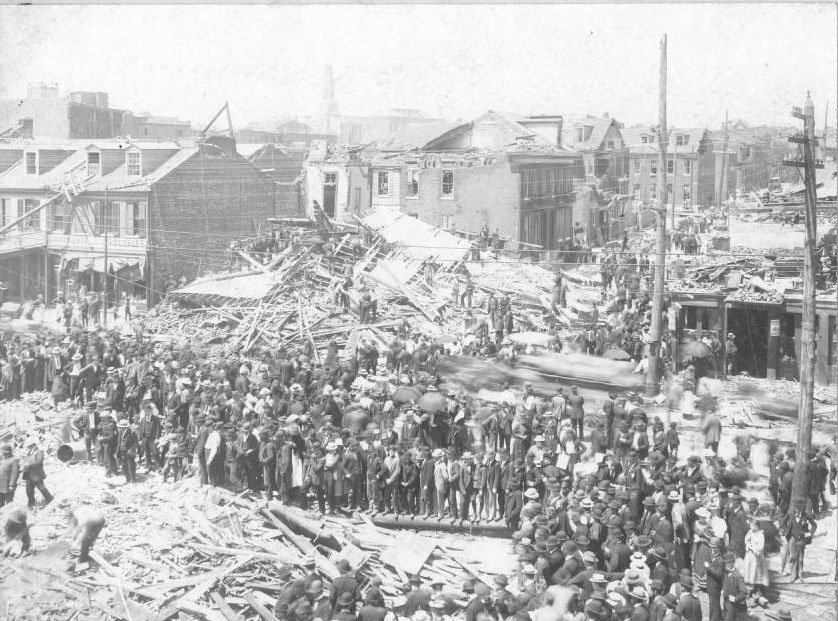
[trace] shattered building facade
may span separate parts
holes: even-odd
[[[82,286],[91,291],[102,291],[106,268],[111,275],[111,299],[119,299],[123,291],[153,303],[161,298],[167,278],[183,276],[190,280],[201,274],[225,267],[228,245],[238,237],[251,235],[265,219],[275,214],[275,183],[236,152],[232,140],[215,137],[202,144],[153,141],[103,141],[6,145],[0,152],[0,226],[9,227],[0,237],[0,278],[8,284],[7,298],[28,299],[42,293],[48,301],[59,292],[74,293]]]
[[[543,137],[508,115],[491,111],[471,122],[455,126],[417,148],[402,152],[332,155],[316,150],[309,157],[307,172],[307,211],[316,199],[326,213],[339,219],[351,213],[359,214],[370,208],[386,207],[403,212],[444,230],[477,233],[485,226],[519,249],[552,250],[573,237],[573,208],[577,188],[584,178],[583,160],[579,154]]]

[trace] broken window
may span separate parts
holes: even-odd
[[[337,181],[336,180],[336,173],[325,173],[324,178],[324,183],[327,185],[336,185]]]
[[[27,175],[38,175],[38,156],[37,152],[27,152],[25,155],[25,166]]]
[[[87,172],[88,176],[100,175],[100,152],[89,152],[87,156]]]
[[[69,203],[62,201],[54,204],[51,209],[51,214],[49,214],[47,225],[47,230],[51,232],[57,232],[62,233],[69,230],[71,215],[71,207]]]
[[[126,152],[127,176],[141,176],[141,152],[136,150]]]
[[[377,172],[377,196],[389,196],[389,172]]]
[[[633,166],[634,174],[640,174],[641,172],[641,163],[642,163],[640,159],[635,159],[633,162]]]
[[[411,198],[418,198],[419,193],[418,170],[408,170],[406,174],[406,197]]]
[[[40,211],[38,211],[26,217],[21,224],[23,231],[41,231],[41,222]],[[38,207],[41,202],[37,199],[18,199],[18,204],[19,216],[23,216]]]
[[[453,171],[449,170],[444,170],[442,174],[442,197],[448,197],[453,195],[454,183],[454,176]]]

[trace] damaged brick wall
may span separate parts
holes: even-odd
[[[166,280],[171,274],[177,279],[182,273],[189,281],[200,275],[223,269],[228,261],[230,242],[255,234],[257,227],[265,225],[266,218],[274,216],[276,212],[276,187],[273,181],[254,167],[239,155],[227,156],[198,153],[152,186],[149,210],[149,263],[147,275],[151,301],[158,301]]]

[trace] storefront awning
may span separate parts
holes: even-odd
[[[73,269],[80,272],[91,270],[104,273],[105,269],[105,259],[103,255],[95,255],[91,253],[63,253],[61,263],[63,270],[72,262],[77,262]],[[145,257],[130,256],[109,255],[108,262],[111,272],[117,272],[129,267],[136,266],[141,275],[144,271]]]

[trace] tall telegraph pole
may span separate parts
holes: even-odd
[[[646,378],[646,393],[650,396],[657,395],[659,391],[660,361],[660,347],[665,276],[666,241],[667,169],[666,165],[668,134],[666,122],[667,54],[667,35],[663,34],[660,45],[659,108],[659,125],[658,132],[659,160],[658,167],[659,171],[657,192],[658,204],[656,213],[657,230],[654,292],[649,343],[648,370]]]
[[[816,142],[815,134],[814,105],[808,93],[803,111],[798,106],[793,109],[792,116],[804,121],[804,132],[789,137],[789,141],[799,145],[798,158],[784,161],[785,165],[803,168],[805,188],[805,227],[802,324],[800,352],[800,396],[795,465],[792,490],[791,507],[804,509],[808,491],[807,469],[812,437],[813,401],[816,342],[815,337],[816,293],[815,288],[817,264],[816,250],[817,228],[816,167],[823,167],[822,162],[816,162],[814,148]]]

